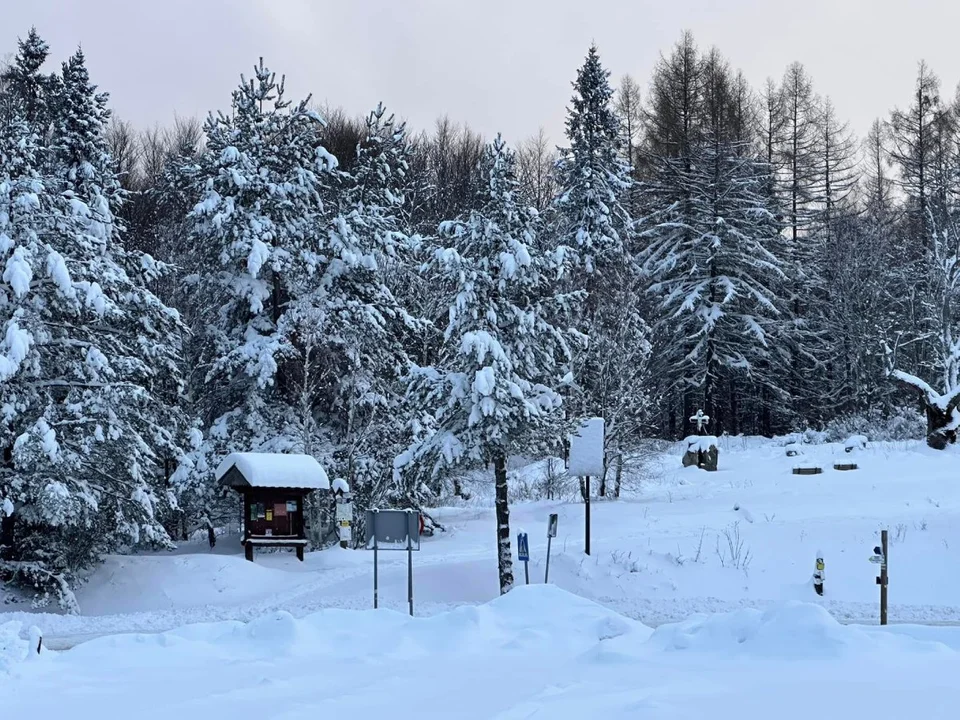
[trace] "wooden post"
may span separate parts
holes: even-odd
[[[888,583],[888,530],[881,530],[881,541],[882,561],[878,581],[880,585],[880,625],[887,625],[888,597],[887,589]]]
[[[590,477],[586,475],[585,480],[585,554],[589,556],[591,553],[590,543],[591,539],[590,525],[591,521],[590,512]]]

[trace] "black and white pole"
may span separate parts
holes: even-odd
[[[819,596],[823,596],[824,592],[825,564],[822,552],[818,550],[815,565],[815,571],[813,577],[813,583],[815,591]]]
[[[519,532],[517,538],[518,556],[518,560],[524,563],[525,575],[525,582],[528,586],[530,584],[529,573],[529,545],[527,532]]]
[[[335,516],[341,548],[347,549],[352,539],[352,529],[353,509],[352,496],[348,485],[345,480],[339,479],[334,481],[334,493],[336,505],[336,511]]]
[[[558,528],[558,514],[550,514],[548,522],[548,539],[544,583],[548,583],[551,550],[551,544],[552,538],[556,537]]]

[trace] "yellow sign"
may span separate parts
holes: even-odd
[[[273,510],[272,508],[268,508],[267,510],[266,508],[266,521],[269,521],[268,522],[273,520]]]
[[[823,571],[825,566],[823,560],[818,560],[816,563],[816,569],[819,571]]]
[[[342,527],[350,527],[351,524],[349,520],[340,520],[339,522],[339,526]]]

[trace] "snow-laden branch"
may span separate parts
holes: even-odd
[[[890,373],[892,377],[919,390],[925,397],[926,402],[930,405],[944,412],[946,412],[956,405],[960,396],[960,386],[954,388],[944,393],[939,393],[930,385],[918,377],[900,370],[895,370]]]

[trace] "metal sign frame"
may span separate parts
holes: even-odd
[[[408,597],[409,613],[412,617],[414,613],[413,594],[413,550],[420,550],[420,514],[413,510],[382,510],[374,508],[366,511],[365,533],[366,547],[373,550],[374,562],[374,609],[378,608],[379,602],[378,567],[378,554],[381,542],[389,543],[382,550],[406,550],[408,555]]]

